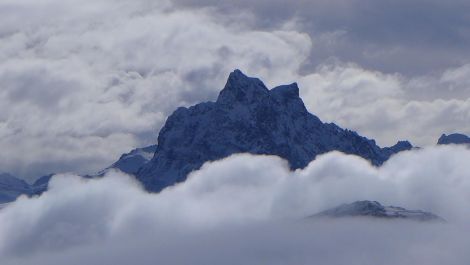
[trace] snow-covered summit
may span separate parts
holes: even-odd
[[[384,206],[376,201],[358,201],[348,204],[344,204],[339,206],[319,213],[310,217],[328,217],[332,218],[349,217],[370,217],[392,219],[406,219],[420,221],[444,221],[444,219],[432,213],[419,210],[408,210],[402,207],[390,206]]]
[[[276,155],[287,160],[292,169],[303,168],[319,154],[335,150],[363,157],[375,165],[380,165],[396,152],[411,149],[411,143],[401,142],[393,147],[382,149],[374,141],[331,123],[324,123],[316,116],[308,112],[299,96],[299,89],[296,83],[276,87],[270,90],[259,79],[246,76],[238,69],[230,74],[225,86],[215,102],[204,102],[188,108],[180,107],[169,117],[159,134],[155,157],[137,172],[137,177],[149,191],[159,191],[166,187],[185,180],[187,175],[192,171],[200,168],[204,162],[221,159],[235,153],[244,153]]]
[[[262,81],[257,78],[251,78],[244,75],[241,71],[237,69],[230,74],[224,89],[220,92],[216,102],[220,104],[234,105],[237,104],[250,104],[255,101],[265,98],[269,95],[269,90],[265,86]]]
[[[125,173],[130,174],[136,174],[141,167],[152,159],[156,150],[157,146],[156,145],[152,145],[146,147],[134,149],[128,153],[124,154],[114,163],[107,169],[112,168],[118,169]],[[101,173],[103,173],[107,170],[105,170]]]

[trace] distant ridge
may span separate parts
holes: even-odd
[[[45,176],[40,178],[35,182],[31,185],[26,182],[25,181],[7,173],[2,173],[0,176],[0,204],[10,202],[15,200],[21,195],[28,195],[26,196],[38,195],[42,193],[47,190],[49,181],[52,175]]]
[[[384,206],[376,201],[358,201],[348,204],[344,204],[321,212],[309,217],[310,218],[319,218],[323,217],[334,218],[357,217],[381,218],[386,219],[401,219],[419,221],[434,221],[445,222],[443,218],[432,213],[419,210],[409,210],[402,207],[390,206]]]
[[[439,145],[458,144],[466,144],[470,145],[470,137],[467,136],[467,135],[456,133],[452,134],[448,134],[450,135],[442,134],[441,136],[438,140],[437,144]]]
[[[133,149],[128,153],[124,154],[114,163],[110,167],[98,173],[98,175],[103,175],[107,170],[112,169],[118,169],[123,172],[128,174],[135,175],[141,167],[152,159],[156,150],[157,146],[156,145],[152,145],[146,147]]]

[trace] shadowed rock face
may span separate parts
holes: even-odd
[[[388,206],[384,206],[376,201],[357,201],[349,204],[344,204],[339,206],[316,214],[309,218],[313,218],[327,217],[332,218],[359,217],[385,218],[386,219],[403,219],[419,221],[438,221],[442,222],[446,220],[432,213],[419,210],[408,210],[402,207]]]
[[[453,133],[455,134],[448,134],[450,135],[442,134],[441,136],[438,140],[438,145],[458,144],[465,144],[470,145],[470,137],[467,136],[463,134]]]
[[[0,203],[4,203],[13,201],[19,196],[23,194],[30,195],[31,191],[30,185],[23,180],[17,178],[7,173],[2,173],[4,174],[0,174]]]
[[[380,165],[396,152],[413,148],[408,142],[400,142],[393,147],[381,149],[374,141],[361,136],[353,131],[343,129],[332,123],[324,123],[314,115],[308,112],[299,96],[299,89],[296,83],[277,87],[270,90],[258,79],[245,76],[241,71],[235,70],[230,75],[224,88],[220,93],[216,102],[204,102],[188,108],[178,108],[167,120],[158,137],[158,144],[154,158],[137,172],[137,177],[149,191],[159,191],[166,187],[185,180],[190,172],[200,168],[204,162],[217,160],[238,153],[276,155],[287,160],[292,169],[303,168],[319,154],[335,150],[363,157],[375,165]]]

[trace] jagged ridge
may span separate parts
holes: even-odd
[[[441,136],[438,140],[437,144],[439,145],[458,144],[465,144],[470,145],[470,137],[469,137],[463,134],[455,133],[453,134],[448,134],[450,135],[442,134]]]
[[[331,218],[354,217],[369,217],[391,219],[405,219],[419,221],[445,221],[443,218],[432,213],[419,210],[409,210],[402,207],[390,206],[384,206],[376,201],[357,201],[349,204],[345,204],[323,211],[312,216],[309,218],[327,217]]]
[[[409,142],[400,142],[393,147],[381,149],[374,141],[361,136],[352,130],[343,129],[332,123],[324,123],[316,116],[308,112],[299,96],[299,89],[296,83],[276,87],[270,90],[259,79],[248,77],[238,70],[234,70],[230,75],[224,88],[220,93],[216,102],[204,102],[188,108],[178,108],[167,120],[158,137],[158,144],[154,158],[139,170],[137,177],[149,191],[159,191],[168,186],[185,180],[187,175],[192,171],[200,168],[204,162],[221,159],[235,153],[244,153],[276,155],[286,159],[292,169],[303,168],[319,154],[335,150],[363,157],[375,165],[380,165],[396,152],[413,148]]]
[[[31,185],[26,182],[25,181],[7,173],[2,173],[0,176],[0,203],[4,203],[13,201],[21,195],[28,195],[26,196],[38,195],[47,190],[49,180],[52,175],[45,176],[40,178],[35,182]]]

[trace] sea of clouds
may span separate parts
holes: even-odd
[[[444,146],[403,152],[393,157],[379,169],[360,158],[335,152],[320,156],[304,169],[290,172],[286,161],[272,156],[234,155],[223,160],[207,163],[199,170],[192,173],[187,181],[156,194],[148,194],[132,177],[113,171],[101,179],[85,179],[71,175],[57,175],[52,180],[49,191],[37,198],[22,197],[0,211],[0,257],[2,265],[36,264],[292,264],[468,264],[470,256],[466,248],[469,244],[470,191],[470,150],[462,147]],[[351,219],[331,220],[313,220],[306,217],[324,209],[358,200],[376,200],[384,204],[430,211],[446,219],[446,223],[423,223],[411,221]]]

